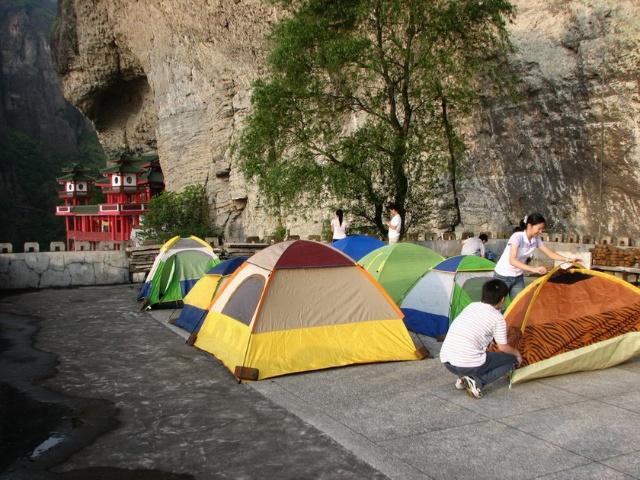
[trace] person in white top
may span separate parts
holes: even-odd
[[[337,209],[335,213],[337,215],[331,221],[331,229],[333,233],[332,238],[333,242],[346,238],[346,233],[347,223],[344,219],[344,215],[342,209]]]
[[[391,219],[389,221],[385,221],[384,223],[388,229],[388,238],[389,244],[394,244],[399,242],[401,233],[402,225],[402,220],[396,205],[392,203],[387,206],[390,212]]]
[[[453,321],[443,343],[440,353],[440,360],[446,369],[458,376],[454,387],[459,390],[466,389],[467,393],[474,398],[482,398],[482,388],[513,370],[522,360],[521,353],[507,343],[507,326],[501,311],[508,289],[505,283],[500,280],[492,279],[483,284],[481,302],[470,303]],[[498,352],[486,352],[487,347],[494,339],[497,345]]]
[[[481,234],[477,237],[466,238],[462,243],[461,255],[474,255],[482,257],[485,257],[485,244],[488,240],[488,236],[485,234]]]
[[[505,282],[509,290],[509,294],[512,299],[524,289],[524,271],[543,275],[547,273],[547,269],[543,266],[535,267],[529,266],[527,262],[535,250],[539,249],[551,259],[565,262],[578,260],[580,256],[572,256],[566,257],[558,254],[546,246],[539,237],[545,229],[545,218],[539,213],[533,213],[524,217],[520,225],[522,230],[512,234],[494,270],[494,277]]]

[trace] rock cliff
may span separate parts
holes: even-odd
[[[40,241],[43,247],[51,241],[64,238],[63,222],[54,216],[57,194],[55,178],[64,164],[92,156],[104,161],[96,138],[89,123],[62,95],[60,80],[52,61],[48,34],[56,14],[56,2],[51,0],[0,1],[0,222],[1,228],[0,241],[12,242],[16,250],[21,250],[24,241]]]
[[[465,136],[469,150],[461,186],[462,230],[504,231],[530,210],[543,211],[551,221],[551,228],[594,235],[603,234],[640,236],[637,219],[640,206],[640,75],[640,4],[635,0],[514,0],[519,12],[509,28],[517,51],[510,63],[523,82],[521,96],[510,102],[486,99],[476,115],[466,122]],[[264,37],[280,12],[260,0],[148,0],[133,2],[125,0],[67,0],[60,3],[56,45],[57,67],[63,78],[65,95],[93,121],[105,148],[158,149],[168,188],[176,190],[195,182],[206,184],[217,223],[226,228],[228,237],[269,234],[275,225],[261,208],[254,188],[246,184],[233,163],[229,146],[250,107],[250,83],[261,74],[265,52]],[[301,219],[286,219],[292,234],[320,234],[320,222]],[[446,225],[445,211],[425,230]]]

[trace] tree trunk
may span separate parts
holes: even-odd
[[[384,205],[380,203],[374,203],[375,212],[374,217],[375,221],[375,225],[376,225],[380,233],[385,237],[387,236],[387,230],[383,222]]]
[[[403,137],[398,140],[398,145],[395,150],[395,154],[393,160],[393,168],[395,180],[396,191],[394,197],[394,202],[396,205],[402,221],[400,234],[402,239],[404,236],[405,230],[405,220],[406,210],[405,206],[408,189],[408,181],[404,169],[404,162],[406,153],[405,142],[405,138]]]
[[[456,136],[448,117],[448,106],[446,97],[441,89],[439,89],[442,111],[442,121],[445,131],[449,153],[448,166],[448,170],[452,192],[454,205],[455,215],[454,222],[452,225],[452,229],[461,223],[461,215],[457,190],[457,154],[455,142],[456,142]]]

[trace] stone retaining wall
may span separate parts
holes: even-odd
[[[129,283],[129,261],[124,251],[84,251],[82,252],[52,252],[0,254],[0,289],[44,288],[115,284]]]
[[[432,241],[414,242],[420,244],[437,252],[446,257],[459,255],[462,247],[462,240],[436,240]],[[556,252],[588,253],[590,249],[594,248],[594,244],[561,243],[557,242],[544,242],[550,249]],[[485,246],[495,253],[499,258],[506,246],[508,239],[490,239]],[[542,264],[551,262],[545,254],[537,250],[533,253],[533,261]]]

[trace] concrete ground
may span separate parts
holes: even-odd
[[[385,478],[380,473],[329,437],[247,385],[237,383],[224,367],[207,354],[189,346],[148,314],[138,311],[133,285],[39,291],[0,298],[0,386],[0,439],[0,479],[140,480],[237,479],[340,479]],[[41,455],[34,454],[43,441],[49,444],[57,437],[64,440]],[[39,433],[29,420],[46,416],[45,429]],[[7,452],[16,443],[25,443],[13,458],[7,458]],[[28,345],[34,337],[36,350]]]
[[[104,399],[117,407],[119,425],[78,451],[54,470],[62,472],[101,466],[190,474],[194,478],[374,478],[413,479],[617,479],[640,478],[640,359],[610,369],[538,380],[509,388],[504,380],[486,389],[484,399],[474,400],[453,388],[454,378],[436,360],[366,365],[292,375],[240,386],[215,359],[183,343],[166,322],[172,311],[136,312],[130,286],[43,291],[2,299],[0,310],[42,316],[36,347],[58,355],[58,373],[45,382],[46,387],[71,396]],[[438,344],[427,340],[430,350],[437,354]]]

